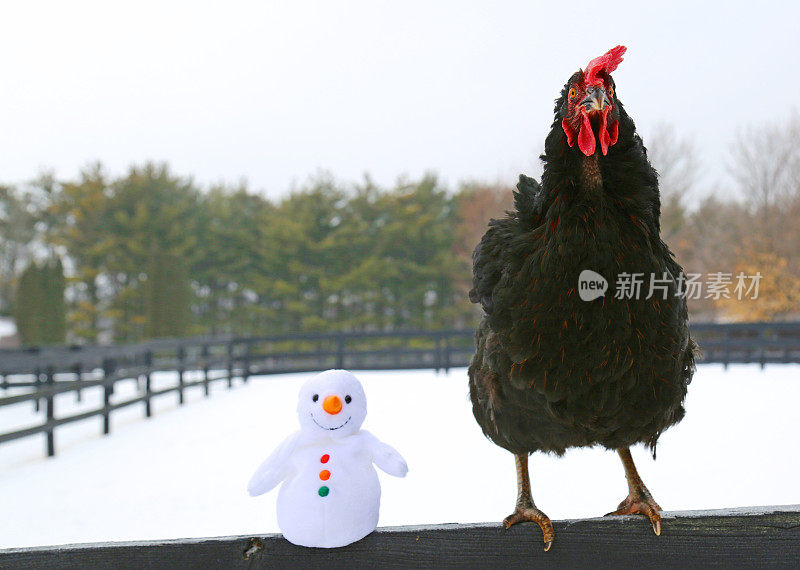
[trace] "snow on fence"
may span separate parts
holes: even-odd
[[[343,548],[317,549],[294,546],[278,535],[54,546],[0,550],[0,567],[63,568],[107,567],[146,568],[341,568],[546,567],[568,568],[591,567],[625,568],[630,567],[723,567],[796,568],[800,557],[800,505],[789,506],[663,513],[662,536],[655,536],[646,521],[637,516],[609,517],[553,522],[557,538],[549,552],[543,552],[540,529],[533,523],[518,524],[505,532],[498,523],[381,528],[360,541]]]
[[[354,370],[428,369],[444,370],[467,365],[473,351],[473,330],[444,330],[313,334],[254,337],[197,338],[160,340],[130,345],[106,346],[30,348],[0,351],[0,389],[5,389],[6,395],[0,398],[0,407],[32,401],[35,412],[45,411],[42,423],[0,435],[0,443],[45,433],[48,456],[55,453],[55,431],[58,426],[98,416],[103,416],[103,434],[110,433],[110,414],[117,409],[142,403],[146,418],[151,416],[151,399],[177,391],[180,405],[184,403],[184,391],[193,386],[203,386],[206,396],[211,382],[224,381],[231,387],[234,377],[246,382],[250,376],[344,368]],[[723,363],[800,363],[800,323],[749,323],[745,324],[696,324],[691,328],[703,351],[701,361]],[[100,386],[103,392],[102,406],[73,415],[57,416],[54,396],[73,391],[79,400],[84,389]],[[124,381],[138,383],[134,398],[114,399],[115,386]],[[161,372],[172,372],[176,382],[170,385],[154,384],[153,375]]]

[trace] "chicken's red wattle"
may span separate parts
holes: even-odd
[[[602,112],[601,118],[601,122],[599,132],[599,136],[601,148],[603,155],[607,155],[608,149],[611,143],[611,139],[610,135],[608,131],[607,119],[608,113],[609,108],[607,106]]]
[[[578,146],[585,156],[591,156],[596,151],[596,145],[595,138],[587,112],[583,109],[581,109],[581,125],[578,137]]]
[[[585,110],[581,109],[581,122],[577,135],[571,123],[565,119],[562,120],[562,127],[567,137],[567,143],[570,147],[574,146],[576,139],[579,147],[582,153],[587,156],[591,156],[596,150],[596,141],[588,114]],[[619,130],[618,120],[614,120],[609,126],[608,121],[609,106],[602,111],[598,137],[599,135],[601,151],[604,156],[608,154],[608,149],[617,142]]]

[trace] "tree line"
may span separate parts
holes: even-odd
[[[245,335],[340,330],[351,331],[471,327],[477,321],[477,308],[466,300],[471,280],[471,254],[490,218],[502,215],[513,204],[510,185],[469,183],[450,190],[432,175],[382,188],[366,177],[361,183],[344,184],[323,173],[279,200],[270,200],[243,184],[200,187],[190,179],[174,174],[166,164],[145,163],[112,178],[99,163],[85,168],[75,180],[58,180],[47,174],[22,187],[0,186],[0,314],[15,315],[24,342],[127,342],[166,336],[233,334]],[[760,299],[744,302],[729,298],[689,300],[694,320],[755,320],[796,317],[800,300],[800,162],[798,158],[800,123],[796,116],[788,128],[765,127],[748,132],[733,149],[735,192],[712,193],[694,204],[686,198],[696,191],[699,168],[694,147],[666,127],[649,140],[650,155],[662,178],[662,233],[688,272],[743,271],[764,273]],[[753,151],[770,144],[771,153]]]
[[[0,292],[3,311],[25,321],[33,306],[49,314],[48,304],[26,302],[24,267],[38,260],[47,266],[64,263],[67,340],[74,342],[130,342],[152,337],[209,334],[275,334],[300,331],[426,329],[471,325],[474,315],[465,297],[469,272],[467,260],[457,255],[460,212],[469,190],[451,194],[432,175],[383,189],[366,179],[361,184],[345,186],[324,175],[276,202],[243,186],[216,185],[203,191],[189,179],[174,175],[167,165],[150,163],[132,167],[125,175],[111,179],[99,164],[83,170],[77,180],[58,182],[46,175],[24,188],[3,188],[2,205],[9,223],[3,227],[3,281]],[[19,330],[26,340],[43,342],[54,340],[30,334],[23,325]]]

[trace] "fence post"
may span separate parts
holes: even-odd
[[[440,334],[435,335],[434,369],[437,376],[442,366],[442,350],[441,346],[442,338]]]
[[[227,380],[228,388],[232,388],[233,363],[234,347],[233,340],[229,340],[227,348],[227,356],[228,360],[227,365],[228,375]]]
[[[725,340],[725,345],[724,352],[723,365],[724,371],[728,369],[730,358],[730,333],[728,329],[724,329],[723,337]]]
[[[38,367],[36,367],[34,372],[35,378],[34,380],[35,384],[34,388],[37,394],[39,393],[41,388],[41,369]],[[34,411],[39,412],[41,407],[40,400],[42,400],[38,397],[34,399]]]
[[[243,358],[242,371],[242,379],[244,383],[247,383],[249,378],[250,372],[250,363],[252,343],[247,341],[245,343],[245,353]]]
[[[209,395],[209,365],[208,361],[209,353],[209,348],[207,344],[204,344],[202,348],[203,370],[203,374],[204,394],[207,398]]]
[[[73,368],[73,372],[76,377],[77,386],[76,395],[76,401],[81,403],[82,397],[82,367],[81,363],[76,363]]]
[[[103,435],[110,434],[110,398],[113,391],[113,380],[111,377],[114,372],[115,362],[111,359],[107,358],[103,360],[103,370],[104,378],[103,389],[104,393],[103,402]]]
[[[178,383],[179,401],[179,405],[184,405],[184,389],[185,383],[184,379],[185,367],[185,347],[182,346],[178,348],[177,357],[178,355]]]
[[[449,336],[444,332],[444,359],[443,368],[445,373],[449,373],[450,364],[451,360],[450,355],[450,347]]]
[[[46,423],[47,427],[46,431],[47,449],[47,454],[49,458],[55,455],[54,444],[54,395],[53,391],[54,385],[54,370],[52,365],[48,365],[46,369],[46,387],[48,393],[45,399],[46,405]]]
[[[151,399],[152,395],[151,388],[151,378],[153,359],[152,350],[147,350],[145,354],[145,364],[146,368],[145,377],[145,413],[147,418],[151,417],[152,412],[151,407]]]

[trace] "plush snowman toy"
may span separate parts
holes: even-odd
[[[362,386],[353,374],[344,370],[328,370],[312,378],[301,387],[297,408],[301,429],[288,437],[258,468],[249,482],[248,491],[251,496],[263,494],[283,482],[277,501],[278,524],[285,538],[296,545],[328,548],[344,546],[361,539],[375,529],[378,521],[381,489],[373,463],[390,475],[404,477],[409,469],[399,453],[360,427],[366,416],[366,399]]]

